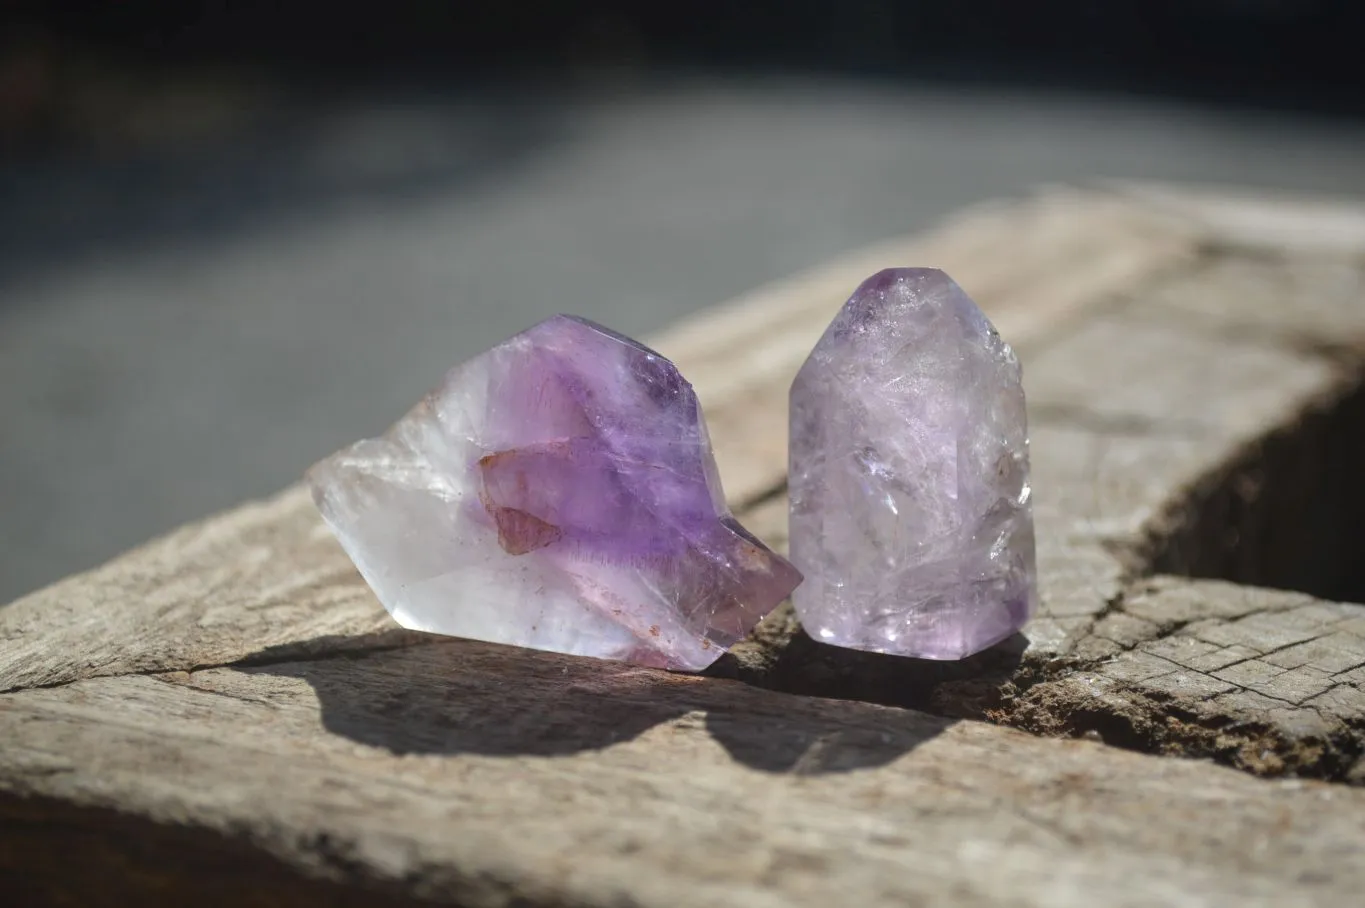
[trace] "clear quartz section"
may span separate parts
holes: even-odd
[[[899,267],[874,274],[855,291],[810,354],[790,390],[790,558],[806,578],[792,599],[803,626],[814,639],[843,647],[931,659],[960,659],[1017,633],[1036,609],[1036,558],[1030,492],[1026,412],[1017,358],[972,300],[943,271]]]
[[[307,475],[321,514],[385,607],[406,628],[553,651],[686,670],[704,669],[790,594],[801,578],[794,568],[741,528],[726,507],[697,395],[670,361],[634,341],[581,319],[557,315],[450,371],[442,384],[380,438],[361,441],[316,464]]]

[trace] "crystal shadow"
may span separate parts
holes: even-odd
[[[690,714],[704,714],[704,728],[736,761],[763,772],[813,774],[853,771],[887,764],[947,729],[952,721],[858,703],[788,697],[730,681],[483,643],[397,631],[357,638],[321,638],[263,650],[234,664],[239,671],[305,680],[318,696],[323,726],[334,734],[400,755],[560,756],[608,748]]]
[[[707,672],[714,677],[735,679],[752,686],[810,697],[831,698],[912,709],[956,719],[986,719],[1010,687],[1015,686],[1028,675],[1024,662],[1029,639],[1018,632],[1000,643],[962,660],[928,660],[835,647],[812,639],[800,625],[789,604],[784,604],[760,627],[758,633],[736,647]]]

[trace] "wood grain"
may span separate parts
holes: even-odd
[[[1087,742],[1041,739],[975,722],[954,723],[910,711],[767,692],[730,681],[694,678],[444,640],[384,653],[152,677],[107,678],[9,695],[0,717],[6,747],[0,760],[11,812],[27,793],[94,808],[105,824],[98,847],[137,872],[103,880],[105,903],[146,892],[146,880],[181,876],[180,847],[140,855],[139,824],[109,823],[109,810],[185,827],[191,841],[211,832],[254,847],[303,876],[386,894],[399,891],[468,906],[591,905],[989,904],[1342,904],[1365,885],[1365,792],[1321,783],[1265,781],[1199,763],[1142,756]],[[82,877],[60,851],[38,864],[58,889]],[[223,872],[201,866],[206,891],[250,868],[227,862]],[[0,870],[17,875],[35,868],[0,861]],[[94,825],[78,814],[66,821],[87,832]],[[321,903],[333,887],[300,898]]]
[[[702,315],[656,341],[699,388],[731,499],[749,527],[779,544],[785,539],[785,393],[792,374],[843,298],[865,274],[890,264],[940,264],[981,301],[1023,356],[1030,401],[1044,611],[1021,637],[965,663],[927,663],[833,650],[808,640],[786,608],[702,678],[407,633],[392,626],[298,490],[207,520],[0,609],[0,878],[23,904],[415,904],[593,906],[908,904],[1335,905],[1351,903],[1365,884],[1365,790],[1341,782],[1365,781],[1365,607],[1335,600],[1365,597],[1348,541],[1365,537],[1365,486],[1351,470],[1365,459],[1364,235],[1359,212],[1311,203],[1255,200],[1255,220],[1225,214],[1252,203],[1152,187],[1047,190],[1028,200],[972,211],[937,232],[864,251]]]

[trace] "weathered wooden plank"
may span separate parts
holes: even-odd
[[[1179,573],[1307,591],[1329,599],[1365,600],[1365,578],[1355,542],[1365,534],[1365,485],[1358,474],[1365,453],[1365,335],[1354,329],[1365,316],[1364,261],[1353,255],[1227,251],[1216,245],[1197,260],[1134,285],[1105,307],[1056,331],[1024,363],[1031,411],[1043,608],[1020,652],[995,651],[953,667],[871,658],[821,647],[805,639],[788,615],[739,652],[741,677],[780,688],[977,715],[1047,734],[1092,734],[1124,746],[1217,758],[1252,771],[1353,779],[1365,775],[1365,720],[1359,664],[1365,661],[1365,641],[1308,620],[1327,612],[1349,628],[1365,608],[1265,590],[1163,577],[1165,622],[1136,620],[1128,603],[1148,600],[1148,574]],[[1260,659],[1281,644],[1270,624],[1238,617],[1275,600],[1306,641],[1330,638],[1346,665],[1329,674],[1320,666],[1282,667]],[[1238,632],[1245,661],[1214,678],[1203,669],[1179,624],[1192,601]],[[753,522],[761,535],[782,519],[782,503],[776,500]],[[1261,279],[1280,292],[1244,292]],[[1317,313],[1302,321],[1283,316],[1284,311]]]
[[[1313,782],[1268,782],[1205,764],[1143,756],[1088,742],[1041,739],[975,722],[955,723],[911,711],[783,695],[721,680],[692,678],[445,640],[389,652],[153,677],[105,678],[9,695],[0,711],[3,843],[29,795],[187,826],[190,839],[210,833],[259,849],[300,876],[467,905],[809,905],[852,904],[1071,905],[1345,904],[1365,885],[1365,791]],[[159,854],[136,853],[137,823],[101,815],[96,848],[127,870],[92,881],[63,849],[39,858],[37,867],[94,903],[118,904],[178,875],[179,846],[167,841]],[[310,894],[289,877],[294,904],[321,903],[333,890]],[[21,876],[35,868],[6,862],[11,846],[0,848],[0,875]],[[203,892],[212,900],[223,874],[201,866]],[[85,813],[64,821],[88,831]],[[29,811],[21,829],[44,824]]]
[[[1359,589],[1345,546],[1365,505],[1365,485],[1340,478],[1365,454],[1354,297],[1364,261],[1348,239],[1354,214],[1293,203],[1257,203],[1314,227],[1284,238],[1209,215],[1208,200],[1126,189],[1120,192],[1055,191],[1013,206],[977,211],[935,235],[876,248],[698,319],[660,340],[702,393],[730,495],[760,535],[784,538],[785,387],[814,339],[857,279],[890,262],[940,264],[977,296],[1023,353],[1036,426],[1034,456],[1044,611],[1022,637],[964,664],[926,663],[832,650],[809,641],[784,610],[715,670],[719,677],[693,678],[410,634],[392,628],[298,490],[216,517],[0,610],[0,873],[93,904],[166,893],[297,904],[352,897],[491,905],[950,903],[1091,904],[1341,904],[1363,883],[1362,790],[1316,782],[1270,781],[1220,768],[862,703],[794,697],[791,692],[906,705],[1171,755],[1213,757],[1259,774],[1302,773],[1346,781],[1360,776],[1365,608],[1220,581],[1149,575],[1177,572],[1347,595]],[[92,873],[74,873],[68,856],[18,843],[80,841]],[[1287,500],[1312,514],[1297,536],[1281,531]],[[1308,328],[1264,310],[1305,305]],[[1247,294],[1269,278],[1282,293]]]
[[[860,278],[889,262],[940,262],[976,293],[1011,334],[1041,337],[1052,320],[1068,321],[1089,306],[1101,305],[1142,275],[1170,269],[1191,256],[1194,238],[1109,195],[1067,191],[967,214],[939,233],[897,241],[749,297],[678,327],[656,341],[696,386],[704,405],[730,501],[741,507],[783,486],[786,460],[786,387],[814,340]],[[259,648],[314,638],[365,634],[389,624],[322,525],[303,491],[296,489],[205,523],[188,527],[125,558],[15,602],[0,612],[0,690],[131,671],[165,670],[231,662]],[[1001,257],[992,250],[1012,236],[1023,241],[1019,256]]]

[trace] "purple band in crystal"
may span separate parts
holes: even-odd
[[[322,514],[386,608],[406,627],[496,642],[678,669],[703,669],[781,602],[801,580],[798,572],[735,523],[726,506],[696,394],[671,362],[643,345],[583,319],[557,315],[449,372],[443,384],[382,437],[358,443],[317,464],[308,474]]]

